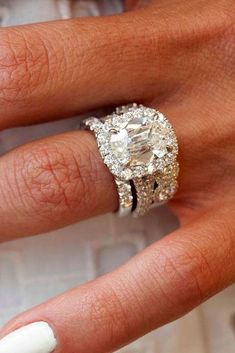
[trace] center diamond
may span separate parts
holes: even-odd
[[[146,116],[130,118],[125,127],[111,133],[110,141],[110,145],[113,153],[123,166],[133,167],[144,165],[151,169],[151,167],[155,159],[164,157],[168,152],[169,141],[167,138],[167,128],[154,119],[151,121],[146,121]]]

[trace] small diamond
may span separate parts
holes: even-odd
[[[113,174],[115,175],[119,175],[122,171],[121,166],[117,163],[113,163],[111,168],[110,168]]]
[[[109,153],[109,145],[108,144],[104,144],[100,146],[99,149],[100,153],[103,155],[105,155]]]
[[[98,145],[101,146],[106,143],[108,142],[108,134],[103,131],[99,133],[98,132],[97,137]]]
[[[105,156],[104,159],[104,163],[108,165],[112,165],[113,163],[113,159],[111,155],[109,154]]]
[[[162,123],[165,122],[165,118],[163,114],[159,112],[158,113],[158,121]]]
[[[152,164],[148,166],[148,173],[152,174],[155,170],[155,166]]]
[[[122,177],[125,177],[123,178],[127,180],[131,179],[132,175],[132,171],[130,169],[126,169],[122,171]]]
[[[87,127],[88,125],[91,131],[96,130],[101,129],[99,128],[103,125],[101,121],[97,118],[94,118],[92,117],[85,120],[85,124]]]

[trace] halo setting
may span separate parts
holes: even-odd
[[[125,180],[152,174],[157,171],[161,171],[175,159],[178,152],[178,146],[176,137],[172,127],[163,114],[153,109],[142,106],[131,105],[131,107],[127,106],[121,108],[117,108],[115,113],[106,117],[104,123],[98,119],[95,121],[86,121],[90,128],[95,130],[96,135],[100,152],[105,163],[114,175]]]
[[[119,191],[128,188],[130,180],[134,180],[138,195],[145,193],[145,198],[151,194],[151,200],[147,200],[147,206],[140,207],[139,214],[149,208],[151,204],[167,200],[173,196],[177,188],[177,178],[179,169],[177,160],[178,146],[176,135],[170,123],[162,113],[151,108],[140,105],[134,104],[116,108],[115,112],[101,119],[91,117],[85,120],[85,124],[89,129],[94,131],[97,141],[99,151],[104,162],[114,176]],[[152,190],[146,188],[145,182],[152,185]],[[157,186],[153,190],[153,181]],[[129,205],[131,200],[129,199]]]

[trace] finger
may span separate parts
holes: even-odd
[[[77,131],[49,138],[20,147],[5,155],[0,160],[0,212],[1,216],[0,229],[0,241],[5,241],[18,236],[24,236],[39,233],[63,226],[85,218],[115,210],[118,204],[116,188],[112,176],[100,157],[94,136],[88,131]]]
[[[97,107],[138,100],[149,95],[150,89],[148,89],[155,81],[157,64],[150,65],[152,46],[148,46],[148,37],[142,33],[146,32],[145,21],[138,15],[130,13],[107,17],[66,20],[8,28],[2,28],[0,32],[0,128],[37,122],[70,115]],[[162,69],[160,63],[159,58],[159,74]]]
[[[139,0],[125,0],[125,6],[126,10],[128,10],[132,9],[138,4]]]
[[[126,0],[125,3],[125,7],[128,11],[129,10],[137,8],[146,6],[153,2],[153,0]],[[158,4],[163,0],[161,0],[160,0],[156,3]],[[164,4],[165,1],[164,0],[163,1]]]
[[[34,322],[47,322],[54,331],[58,343],[54,353],[73,352],[85,353],[89,352],[98,353],[110,352],[146,333],[186,313],[194,307],[232,282],[235,277],[235,254],[234,237],[235,227],[228,220],[228,215],[222,211],[205,214],[203,218],[181,230],[177,231],[153,245],[121,268],[96,280],[62,295],[25,313],[14,320],[6,327],[2,333],[4,335],[22,326],[26,326],[26,343],[27,349],[23,353],[35,353],[30,335],[27,336],[28,329],[27,325]],[[5,347],[4,353],[8,352],[7,347],[12,341],[11,336],[4,341],[0,341],[0,352],[2,353],[1,347]],[[51,337],[47,342],[47,348],[52,342]],[[45,341],[41,340],[39,345],[45,345]],[[50,351],[46,349],[39,352],[47,353]],[[22,332],[18,333],[22,338]]]
[[[113,178],[100,156],[94,136],[86,131],[77,131],[52,137],[21,146],[0,158],[0,212],[1,216],[0,229],[0,242],[9,240],[18,237],[36,234],[56,229],[80,220],[104,213],[115,211],[118,207],[118,199],[116,187]],[[179,179],[180,189],[174,201],[174,212],[187,221],[197,215],[199,203],[201,212],[202,213],[211,206],[212,202],[220,205],[217,200],[220,195],[217,182],[212,182],[212,177],[216,173],[217,164],[210,163],[210,168],[208,168],[208,158],[205,158],[205,145],[197,143],[198,137],[202,132],[209,142],[214,138],[207,132],[211,130],[211,126],[204,128],[199,119],[193,119],[185,131],[184,121],[178,118],[185,115],[183,109],[176,106],[171,109],[164,110],[170,117],[179,140],[181,173]],[[212,198],[205,195],[205,174],[200,173],[205,159],[205,168],[210,185],[207,184],[207,191],[215,195],[216,201]],[[203,203],[200,195],[198,190],[203,190]],[[203,156],[198,163],[198,155]]]

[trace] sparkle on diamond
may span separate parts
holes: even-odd
[[[126,125],[119,130],[113,131],[110,138],[110,143],[112,151],[116,158],[125,166],[131,167],[144,165],[150,167],[153,165],[154,160],[164,157],[169,151],[170,142],[168,138],[169,130],[161,123],[156,120],[146,121],[146,117],[143,115],[139,117],[134,117],[129,120]]]

